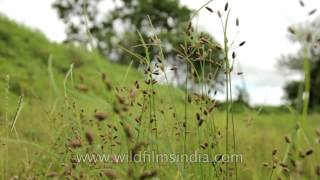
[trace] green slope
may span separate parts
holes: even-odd
[[[94,117],[95,112],[107,112],[112,123],[118,123],[119,119],[113,112],[115,99],[115,94],[119,88],[134,88],[134,83],[138,80],[142,87],[144,79],[141,72],[122,65],[115,64],[107,60],[95,52],[88,52],[82,48],[69,45],[50,42],[42,33],[18,24],[4,17],[0,17],[0,108],[1,142],[8,140],[13,145],[9,147],[10,154],[9,158],[10,162],[10,170],[6,170],[12,177],[15,173],[20,174],[24,173],[24,166],[20,163],[26,160],[25,153],[22,153],[26,147],[29,158],[35,157],[31,152],[50,152],[55,140],[61,136],[66,138],[62,144],[68,143],[67,137],[70,138],[70,134],[71,127],[77,126],[73,123],[81,116],[87,120],[91,121]],[[159,91],[159,96],[167,100],[168,104],[180,104],[177,108],[183,108],[183,100],[184,96],[182,91],[168,87],[156,86]],[[18,115],[17,121],[14,123],[16,114],[19,104],[19,96],[23,96],[22,110]],[[11,130],[13,123],[18,134],[13,131],[7,135],[7,130]],[[43,162],[37,167],[46,166],[48,162]],[[2,157],[6,155],[3,148],[0,152]],[[98,127],[92,127],[85,125],[86,128],[95,129]],[[135,107],[134,113],[138,114],[139,111]],[[0,167],[4,167],[1,162]]]
[[[119,76],[120,72],[122,75],[126,70],[126,68],[109,62],[96,53],[89,53],[80,48],[73,47],[70,45],[62,45],[50,42],[40,32],[34,31],[10,21],[4,17],[0,17],[0,59],[2,83],[3,83],[3,76],[9,74],[13,84],[12,91],[19,96],[22,90],[26,96],[36,95],[42,97],[48,95],[48,91],[50,87],[48,76],[48,64],[50,56],[52,60],[52,71],[59,88],[62,86],[59,84],[66,74],[71,64],[74,64],[74,71],[77,72],[78,77],[83,76],[83,83],[94,86],[99,86],[92,90],[94,91],[100,88],[98,80],[102,73],[106,73],[109,78],[110,79],[115,82],[120,82],[123,80],[123,76]],[[129,81],[139,77],[139,73],[130,71]],[[42,88],[44,87],[49,87],[46,89]]]

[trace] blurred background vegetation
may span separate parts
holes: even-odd
[[[288,38],[294,43],[298,45],[298,49],[296,52],[282,56],[279,61],[279,66],[282,70],[292,73],[299,74],[302,78],[304,74],[304,66],[303,62],[306,51],[307,51],[307,57],[310,64],[310,77],[311,82],[310,97],[309,107],[313,110],[320,111],[320,92],[319,94],[320,86],[320,19],[319,17],[311,22],[307,22],[298,24],[294,24],[288,28],[289,33]],[[303,80],[295,80],[287,82],[284,88],[286,95],[285,97],[288,102],[296,108],[301,110],[303,101],[302,99],[303,89],[304,84]]]

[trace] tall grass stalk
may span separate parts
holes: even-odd
[[[304,51],[303,65],[304,73],[304,85],[303,102],[303,109],[302,116],[300,124],[302,129],[304,130],[305,126],[305,122],[307,121],[308,116],[308,112],[310,93],[311,86],[310,71],[310,64],[308,56],[308,48],[306,47],[305,46]]]
[[[53,89],[55,97],[56,96],[60,95],[59,94],[59,91],[55,81],[54,76],[52,64],[52,55],[50,55],[48,59],[48,68],[49,80],[50,84]]]
[[[226,101],[226,105],[227,103],[226,110],[226,143],[225,147],[227,156],[230,153],[229,148],[229,129],[230,119],[232,127],[233,151],[234,154],[236,152],[235,131],[234,120],[233,109],[232,88],[232,84],[231,73],[233,68],[230,63],[229,56],[229,48],[230,48],[228,44],[228,33],[227,35],[228,30],[228,26],[230,14],[231,10],[228,10],[227,13],[225,21],[224,22],[220,16],[220,20],[223,32],[223,39],[224,39],[223,43],[224,47],[223,49],[224,53],[225,73],[225,81]],[[226,179],[228,180],[229,178],[229,165],[230,164],[226,163]],[[237,164],[238,163],[234,162],[235,174],[237,180]]]
[[[19,98],[18,105],[16,111],[11,127],[11,128],[10,132],[11,134],[14,129],[17,134],[16,128],[15,126],[21,111],[23,106],[23,103],[24,95],[21,95]]]
[[[10,76],[8,75],[6,75],[6,79],[5,96],[5,120],[4,125],[6,134],[6,138],[9,139],[9,119],[8,115],[9,107],[9,101],[10,83]],[[7,140],[5,147],[5,156],[4,160],[3,179],[8,179],[9,177],[9,143]]]

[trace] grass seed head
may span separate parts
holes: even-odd
[[[315,132],[318,137],[320,137],[320,128],[317,128]]]
[[[105,73],[103,73],[101,74],[101,78],[104,82],[106,79],[107,78]]]
[[[77,139],[70,140],[69,143],[69,147],[76,149],[74,148],[80,148],[82,145],[81,140],[77,138]]]
[[[236,57],[236,53],[234,52],[232,52],[232,59],[235,59]]]
[[[314,149],[310,149],[306,151],[305,155],[308,156],[312,155],[314,151],[312,150]]]
[[[104,169],[103,171],[102,169],[102,174],[107,177],[111,179],[117,179],[118,177],[117,173],[115,173],[117,172],[111,169]]]
[[[288,27],[288,32],[289,32],[293,35],[297,34],[296,33],[294,29],[292,28],[294,27]]]
[[[151,170],[153,171],[147,171],[143,172],[140,176],[140,180],[143,180],[148,178],[152,178],[156,176],[157,175],[157,171],[155,170]]]
[[[320,176],[320,165],[317,165],[315,168],[315,173],[319,178]]]
[[[77,84],[76,87],[76,89],[82,92],[86,92],[89,91],[89,87],[85,84]]]
[[[198,121],[198,126],[201,127],[204,121],[205,120],[201,119]]]
[[[207,147],[205,145],[201,144],[200,147],[205,150]]]
[[[218,10],[217,13],[219,18],[223,17],[222,16],[221,12]]]
[[[301,152],[299,152],[299,157],[303,159],[305,158],[305,154]]]
[[[308,14],[310,16],[311,16],[317,12],[317,9],[315,9],[311,10]]]
[[[135,81],[135,85],[136,89],[139,89],[140,87],[139,82],[137,81]]]
[[[204,7],[211,13],[213,13],[213,10],[209,7]]]
[[[262,165],[265,167],[268,167],[270,165],[266,162],[265,161]]]
[[[137,143],[132,149],[131,151],[131,155],[132,161],[134,159],[135,155],[139,153],[141,150],[143,148],[148,146],[148,143],[146,142],[141,142]]]
[[[228,1],[225,5],[225,6],[224,10],[227,11],[229,7]]]
[[[272,152],[272,156],[275,156],[277,154],[278,150],[276,149],[275,148]]]
[[[127,139],[132,140],[132,139],[134,135],[132,130],[130,126],[128,125],[123,125],[123,128]]]
[[[88,144],[92,145],[94,141],[94,139],[93,132],[91,130],[87,130],[85,134],[86,139],[88,143]]]
[[[289,137],[289,136],[286,135],[285,138],[286,143],[290,143],[291,141]]]
[[[245,45],[246,43],[246,41],[242,41],[239,45],[240,47]]]
[[[105,112],[96,112],[94,115],[94,116],[98,121],[102,121],[106,119],[107,117],[108,119],[108,114]]]
[[[57,177],[58,175],[58,173],[54,172],[49,172],[47,175],[47,177],[54,178],[52,177]]]
[[[294,159],[290,159],[290,162],[293,167],[296,167],[297,164],[295,160]]]
[[[197,112],[196,115],[197,122],[198,120],[199,122],[201,118],[200,113]]]
[[[287,165],[283,163],[279,163],[280,166],[284,168],[288,166]]]
[[[301,0],[299,2],[299,3],[301,7],[305,7],[305,3]]]

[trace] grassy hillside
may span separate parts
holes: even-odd
[[[144,74],[128,67],[111,63],[96,53],[91,53],[76,47],[49,42],[42,34],[0,16],[0,102],[1,166],[1,178],[7,179],[14,177],[25,179],[67,178],[72,179],[99,179],[103,176],[116,179],[143,179],[157,176],[161,179],[211,179],[215,177],[222,179],[225,163],[185,163],[181,162],[143,163],[120,163],[114,155],[109,162],[77,162],[76,157],[80,154],[106,154],[113,155],[144,151],[171,154],[191,154],[195,152],[206,153],[211,157],[225,151],[225,113],[214,108],[211,112],[202,113],[212,102],[204,97],[192,94],[190,102],[186,103],[184,91],[168,86],[146,84]],[[235,114],[235,154],[243,154],[243,162],[230,163],[234,177],[236,164],[239,179],[264,179],[268,176],[285,178],[287,176],[279,162],[283,161],[297,178],[316,178],[315,168],[320,159],[319,144],[316,144],[319,139],[314,132],[318,124],[319,115],[311,115],[305,131],[310,143],[302,143],[297,151],[304,153],[312,147],[313,155],[302,158],[289,156],[287,150],[293,145],[285,142],[284,137],[295,137],[293,130],[300,116],[288,110],[274,114],[270,112],[261,114],[257,111],[244,109],[242,113]],[[289,160],[296,160],[298,165],[293,167]],[[198,113],[204,123],[199,126]],[[275,148],[278,153],[271,155]],[[184,123],[187,118],[187,131]],[[187,133],[187,139],[182,135]],[[265,168],[263,163],[269,163]]]
[[[13,172],[20,172],[24,170],[20,163],[26,160],[24,159],[19,160],[19,155],[23,156],[15,144],[20,148],[21,143],[28,146],[41,146],[41,149],[49,148],[55,140],[57,134],[56,130],[63,128],[57,121],[61,122],[64,118],[59,117],[64,115],[75,116],[66,118],[71,121],[79,116],[78,112],[82,112],[90,122],[96,112],[102,112],[107,113],[110,119],[116,119],[113,114],[113,105],[115,98],[114,90],[126,86],[133,86],[137,79],[143,83],[143,77],[141,72],[119,65],[111,63],[96,53],[90,53],[85,50],[69,45],[63,45],[49,42],[43,34],[13,22],[2,16],[0,22],[1,26],[0,31],[0,68],[1,106],[0,111],[2,127],[11,128],[19,105],[19,97],[23,95],[23,102],[22,109],[15,125],[17,130],[18,136],[13,132],[9,131],[9,136],[13,144],[10,148],[10,168],[8,173],[13,176]],[[161,88],[160,96],[171,95],[170,101],[178,103],[183,101],[183,93],[177,89],[158,87]],[[2,135],[6,135],[6,130],[1,128]],[[71,126],[68,121],[66,126]],[[8,118],[8,124],[5,123]],[[68,76],[68,72],[72,72]]]

